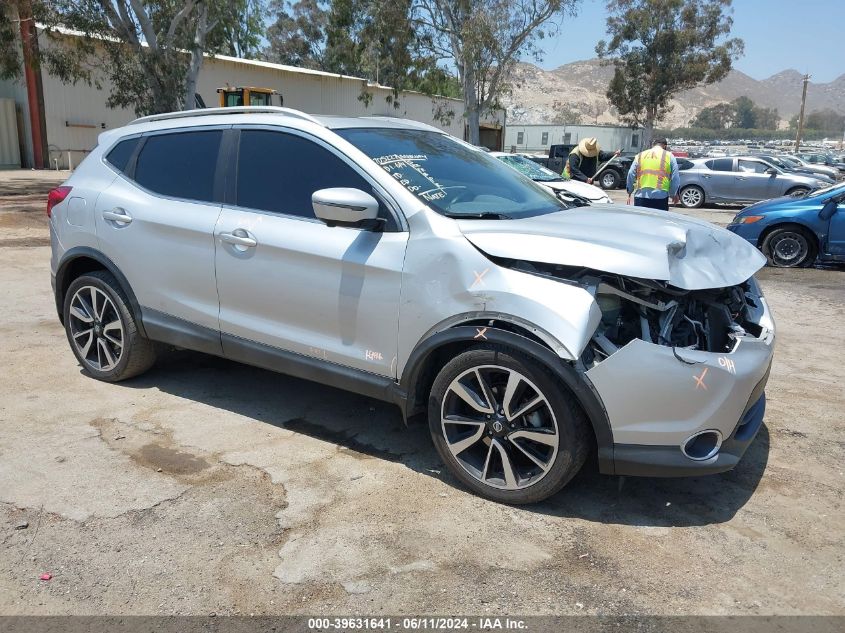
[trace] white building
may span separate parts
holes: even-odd
[[[505,151],[509,151],[547,154],[550,146],[554,144],[576,144],[583,138],[596,137],[602,150],[613,151],[620,149],[624,152],[641,152],[642,129],[625,126],[596,125],[510,124],[506,127],[504,142]]]
[[[283,95],[284,105],[312,114],[359,116],[385,115],[412,119],[439,127],[459,138],[467,138],[463,101],[411,92],[400,93],[398,109],[385,99],[393,94],[391,88],[370,83],[365,79],[253,60],[218,56],[206,58],[198,79],[197,91],[208,107],[218,106],[217,88],[225,86],[253,86],[271,88]],[[98,135],[103,131],[124,125],[137,117],[132,109],[109,109],[105,104],[110,86],[105,82],[102,90],[82,82],[72,85],[65,84],[42,68],[39,72],[43,89],[43,107],[34,109],[34,115],[43,118],[50,167],[66,168],[79,163],[96,144]],[[18,116],[0,116],[0,139],[17,137],[20,145],[20,162],[26,167],[34,165],[34,150],[33,121],[28,94],[27,77],[17,81],[0,81],[0,98],[13,98]],[[501,111],[481,123],[481,142],[492,149],[502,149],[505,112]],[[449,122],[438,120],[437,113],[444,111],[454,113]],[[368,104],[359,98],[365,91],[373,95]],[[40,46],[48,45],[42,36]],[[6,129],[15,124],[16,130]]]

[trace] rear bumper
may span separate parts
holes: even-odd
[[[614,474],[653,477],[675,477],[708,475],[727,471],[733,469],[741,459],[762,426],[766,405],[766,400],[764,392],[743,415],[731,436],[723,442],[719,451],[714,457],[705,461],[693,461],[684,456],[679,446],[614,445]]]

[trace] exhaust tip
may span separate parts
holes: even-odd
[[[684,455],[688,458],[697,461],[707,460],[713,457],[719,452],[722,441],[722,437],[720,432],[715,430],[705,430],[691,436],[681,444],[681,449]]]

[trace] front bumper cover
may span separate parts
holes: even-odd
[[[740,338],[732,352],[722,354],[673,348],[634,340],[586,373],[605,409],[612,436],[611,459],[601,460],[602,471],[612,474],[655,476],[703,475],[729,470],[737,464],[761,427],[765,410],[765,389],[773,357],[774,333],[772,325],[758,338],[749,335]],[[702,431],[718,431],[723,440],[719,451],[708,460],[695,460],[685,456],[681,448],[688,438]],[[766,319],[770,324],[767,306],[760,300]]]

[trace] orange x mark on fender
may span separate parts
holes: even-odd
[[[489,270],[489,268],[486,268],[480,273],[473,271],[475,278],[473,282],[469,288],[472,288],[479,284],[483,285],[484,283],[483,278]]]
[[[478,339],[480,338],[486,340],[487,340],[485,335],[486,331],[490,328],[487,327],[483,327],[485,328],[476,328],[477,332],[476,336],[474,336],[474,339]]]
[[[695,389],[703,388],[704,391],[708,390],[708,388],[704,381],[704,379],[709,369],[709,368],[705,367],[702,372],[700,376],[693,376],[696,383]]]

